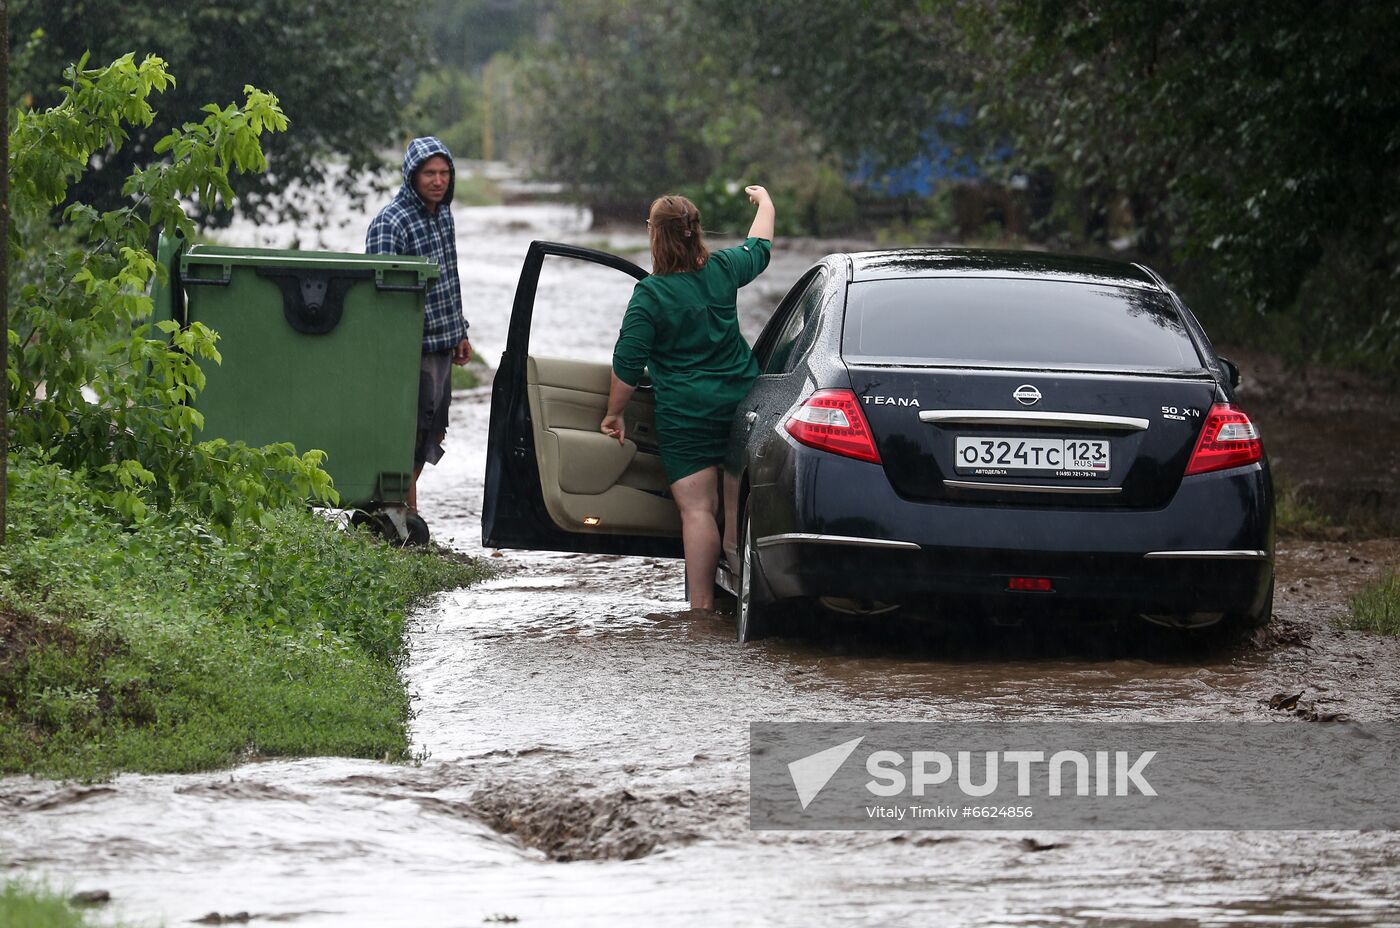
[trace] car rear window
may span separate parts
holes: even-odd
[[[847,360],[873,363],[942,364],[981,366],[1025,366],[1047,369],[1200,371],[1203,364],[1176,308],[1167,295],[1158,291],[1080,282],[994,278],[943,277],[868,281],[850,285],[841,352]]]

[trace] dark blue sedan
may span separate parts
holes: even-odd
[[[830,255],[806,272],[778,305],[753,348],[762,373],[733,420],[729,466],[742,477],[736,571],[722,565],[717,581],[736,595],[739,640],[762,635],[775,604],[804,601],[871,620],[904,607],[959,620],[1060,616],[1074,621],[1143,620],[1178,628],[1261,626],[1270,618],[1273,586],[1273,491],[1258,429],[1233,399],[1239,371],[1215,354],[1198,321],[1158,275],[1142,265],[1028,252],[919,249]],[[546,256],[597,263],[640,278],[645,272],[620,258],[572,246],[536,242],[527,256],[493,397],[483,519],[483,541],[491,546],[679,556],[679,523],[656,455],[650,398],[641,390],[627,411],[628,441],[622,446],[597,431],[608,393],[608,364],[529,355],[529,330],[539,269]]]

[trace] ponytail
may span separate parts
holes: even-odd
[[[649,213],[654,274],[670,274],[698,270],[708,260],[709,252],[704,242],[704,236],[699,209],[688,198],[678,195],[666,195],[653,201]]]

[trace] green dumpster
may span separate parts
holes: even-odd
[[[425,290],[440,273],[436,263],[426,258],[181,244],[163,239],[159,255],[171,272],[171,287],[155,293],[155,314],[187,325],[198,321],[218,332],[222,364],[203,364],[207,383],[194,402],[204,417],[203,439],[222,438],[258,446],[274,442],[292,442],[300,453],[315,448],[327,453],[325,464],[344,506],[374,520],[380,529],[405,541],[426,541],[427,526],[405,506],[412,473]]]

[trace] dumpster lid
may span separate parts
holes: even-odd
[[[422,278],[435,279],[440,276],[440,269],[433,259],[416,256],[389,255],[252,248],[201,244],[196,244],[188,248],[180,258],[181,271],[192,265],[247,266],[257,268],[289,268],[331,272],[342,270],[379,272],[394,271],[416,273]]]

